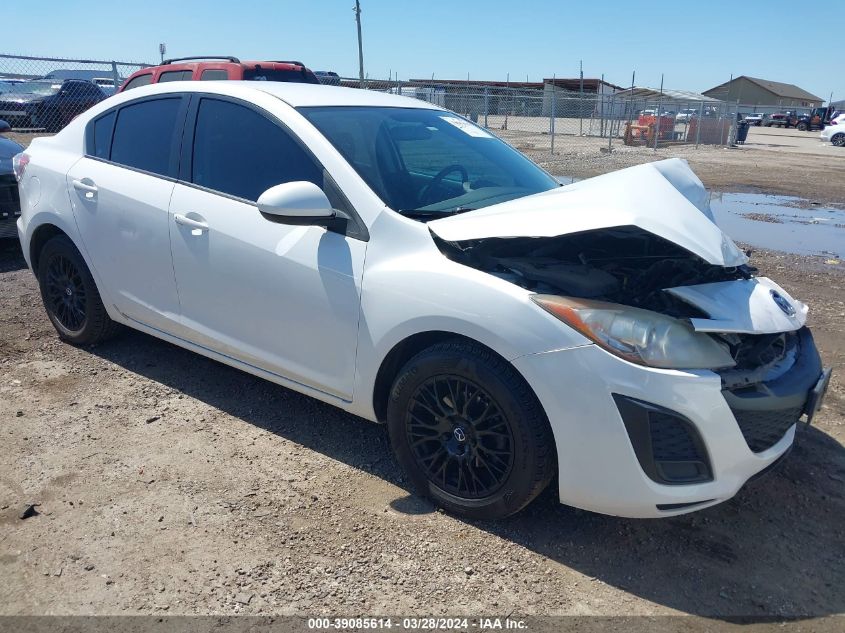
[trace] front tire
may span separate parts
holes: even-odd
[[[496,519],[514,514],[531,502],[548,484],[555,472],[555,443],[547,418],[535,395],[526,382],[511,365],[481,345],[456,339],[435,345],[417,354],[401,369],[391,389],[387,412],[388,428],[392,447],[398,461],[416,490],[450,512],[471,519]]]
[[[108,316],[91,273],[81,255],[69,238],[57,235],[46,242],[38,257],[38,279],[42,298],[48,317],[62,340],[77,345],[95,344],[112,336],[119,326]]]
[[[845,147],[845,133],[838,133],[832,136],[831,141],[832,145],[839,147]]]

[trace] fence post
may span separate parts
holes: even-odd
[[[654,151],[658,150],[657,149],[659,136],[660,135],[662,107],[663,87],[663,83],[664,79],[662,74],[661,76],[660,97],[659,97],[657,110],[656,113],[656,123],[655,130],[654,147]]]
[[[583,100],[584,96],[583,81],[583,63],[581,60],[579,63],[580,70],[579,73],[580,78],[579,91],[579,136],[583,136]]]
[[[115,91],[116,92],[120,87],[118,70],[117,69],[117,65],[115,61],[111,62],[112,69],[112,73]]]
[[[489,100],[489,86],[485,85],[484,90],[484,127],[488,129]]]
[[[606,127],[608,136],[608,153],[612,153],[613,122],[613,94],[610,94],[610,112],[608,120],[608,123]]]
[[[551,140],[550,145],[550,150],[551,154],[554,154],[555,138],[555,130],[556,108],[556,86],[553,78],[552,91],[552,96],[550,114],[550,136]]]
[[[696,137],[695,146],[698,150],[701,130],[703,123],[704,101],[700,101],[700,108],[699,115],[696,128]]]

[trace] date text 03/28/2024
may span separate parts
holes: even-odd
[[[408,617],[398,620],[387,617],[356,617],[354,618],[308,618],[307,625],[309,630],[384,629],[415,630],[467,630],[471,629],[486,630],[523,630],[528,627],[523,620],[518,619],[495,617],[484,617],[473,619],[463,617],[453,618],[422,617],[420,618]]]

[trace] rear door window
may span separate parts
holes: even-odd
[[[110,149],[112,134],[117,112],[113,111],[95,120],[93,127],[93,147],[88,148],[89,154],[102,159],[109,159]]]
[[[158,82],[181,81],[188,81],[192,79],[193,70],[178,70],[176,71],[167,71],[160,74]]]
[[[151,84],[152,80],[152,73],[144,73],[146,74],[139,75],[130,80],[125,87],[124,91],[143,86]]]
[[[115,124],[111,152],[111,161],[126,166],[161,175],[173,175],[171,167],[175,137],[178,127],[178,116],[182,101],[180,97],[144,101],[125,106],[119,110]]]
[[[290,134],[277,123],[250,108],[227,101],[205,98],[200,101],[196,119],[190,180],[197,185],[250,201],[256,201],[265,190],[282,183],[297,181],[309,181],[323,188],[323,173],[321,168]]]
[[[202,72],[200,79],[203,80],[228,80],[228,73],[226,70],[218,69],[207,69]]]

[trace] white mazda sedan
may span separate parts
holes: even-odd
[[[119,94],[96,105],[52,138],[38,138],[13,161],[23,201],[18,234],[28,263],[37,277],[47,313],[62,340],[78,345],[98,344],[123,324],[321,400],[364,418],[387,423],[395,456],[417,489],[451,512],[475,519],[515,514],[555,480],[561,503],[630,518],[670,516],[726,501],[749,480],[776,464],[791,448],[799,419],[815,414],[829,379],[805,323],[808,309],[771,280],[756,276],[745,255],[714,223],[701,182],[680,159],[648,164],[565,186],[484,129],[444,109],[410,98],[329,86],[228,81],[163,83]]]

